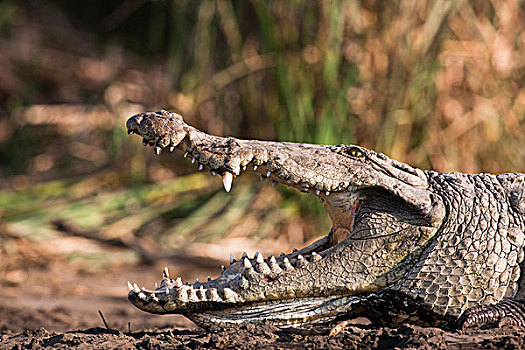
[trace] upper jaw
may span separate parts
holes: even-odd
[[[157,155],[166,148],[172,151],[176,148],[181,149],[193,162],[197,162],[200,170],[207,168],[214,174],[222,175],[225,188],[229,192],[235,177],[240,175],[242,171],[249,169],[271,179],[316,195],[322,198],[334,192],[353,191],[360,188],[381,187],[402,199],[426,215],[440,218],[444,213],[444,207],[433,197],[429,187],[427,175],[422,171],[391,159],[382,154],[357,146],[335,146],[237,139],[230,137],[219,137],[207,134],[186,124],[180,115],[165,111],[140,113],[127,120],[128,133],[135,133],[143,137],[143,143],[152,145]]]
[[[127,122],[128,133],[134,133],[142,136],[144,145],[153,145],[155,152],[159,154],[165,149],[172,151],[176,148],[181,149],[186,157],[190,157],[193,163],[197,163],[200,170],[207,168],[214,174],[219,174],[225,178],[225,188],[229,190],[232,180],[246,170],[252,170],[275,181],[319,196],[323,194],[328,196],[331,192],[347,190],[352,185],[351,180],[352,174],[343,169],[353,168],[352,160],[338,152],[338,146],[333,146],[235,139],[230,137],[218,137],[204,133],[184,123],[180,115],[164,111],[138,114],[130,118]]]

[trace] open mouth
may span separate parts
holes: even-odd
[[[230,191],[236,177],[247,171],[253,171],[268,179],[316,196],[322,202],[332,221],[332,229],[329,234],[307,247],[287,254],[265,257],[258,253],[249,258],[245,253],[240,258],[230,257],[230,266],[217,278],[185,285],[180,277],[172,278],[166,268],[161,282],[149,291],[128,282],[130,302],[142,310],[157,314],[174,313],[183,314],[205,328],[215,325],[267,321],[280,326],[293,326],[334,321],[339,315],[348,313],[371,292],[392,284],[400,277],[394,266],[406,264],[410,255],[420,253],[420,248],[434,235],[440,220],[425,213],[427,203],[409,203],[413,199],[410,195],[405,198],[398,196],[404,185],[410,189],[424,187],[426,179],[417,170],[403,166],[385,171],[383,163],[392,160],[377,154],[357,146],[330,146],[245,140],[218,137],[206,134],[185,124],[179,115],[163,111],[135,115],[127,121],[128,132],[142,136],[144,145],[153,145],[156,155],[165,150],[181,149],[200,170],[208,169],[212,174],[221,176],[225,190]],[[403,177],[399,183],[389,185],[392,176]],[[387,257],[386,251],[393,251]]]

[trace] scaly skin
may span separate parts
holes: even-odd
[[[200,171],[206,166],[214,174],[220,174],[228,192],[234,179],[246,170],[254,171],[273,180],[315,195],[323,204],[332,220],[333,227],[329,234],[310,246],[296,252],[266,259],[259,254],[251,259],[246,256],[232,263],[217,279],[184,286],[179,278],[171,279],[166,269],[160,287],[150,291],[130,285],[129,300],[140,309],[153,313],[180,313],[205,328],[230,324],[268,322],[284,327],[324,324],[363,314],[378,323],[394,325],[409,322],[450,327],[458,321],[461,327],[497,322],[521,324],[525,283],[522,277],[525,239],[524,174],[476,175],[423,171],[359,146],[332,146],[236,139],[212,136],[185,124],[181,116],[174,113],[160,111],[135,115],[127,121],[128,132],[142,136],[144,145],[154,145],[157,155],[165,148],[181,150],[199,164]]]

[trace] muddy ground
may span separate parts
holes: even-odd
[[[193,263],[160,262],[144,266],[140,265],[120,266],[88,271],[61,260],[57,260],[18,269],[12,268],[2,281],[2,297],[0,301],[0,349],[39,349],[43,348],[74,349],[100,348],[109,349],[164,349],[229,348],[235,349],[296,348],[314,349],[321,348],[345,349],[360,348],[425,348],[440,349],[459,348],[463,349],[492,348],[525,349],[525,330],[510,327],[494,329],[460,331],[421,327],[409,325],[398,328],[376,327],[363,317],[355,320],[340,333],[332,337],[320,334],[302,334],[278,329],[268,325],[258,326],[249,325],[236,328],[212,332],[203,331],[181,316],[162,316],[146,314],[134,308],[126,299],[127,291],[126,280],[139,281],[149,285],[159,278],[164,263],[170,264],[172,273],[206,275],[215,273],[211,266],[197,266]],[[108,328],[104,324],[99,309],[104,317]]]

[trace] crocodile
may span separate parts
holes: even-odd
[[[230,264],[219,277],[207,281],[183,284],[181,278],[171,278],[166,267],[161,283],[150,290],[128,282],[128,299],[139,309],[156,314],[181,314],[205,329],[239,324],[268,322],[279,327],[315,327],[339,322],[363,315],[378,324],[394,326],[409,323],[447,328],[510,324],[525,327],[525,268],[524,257],[525,235],[525,174],[513,173],[495,175],[485,174],[442,173],[418,169],[371,150],[355,145],[326,145],[250,140],[210,135],[186,124],[179,114],[162,110],[134,115],[126,123],[128,132],[137,134],[159,154],[165,149],[180,149],[201,170],[208,168],[212,175],[221,175],[225,190],[230,191],[234,179],[245,171],[254,171],[263,177],[313,195],[319,199],[333,222],[328,234],[305,248],[277,256],[264,257],[257,252],[252,258],[245,253],[238,259],[230,255]]]

